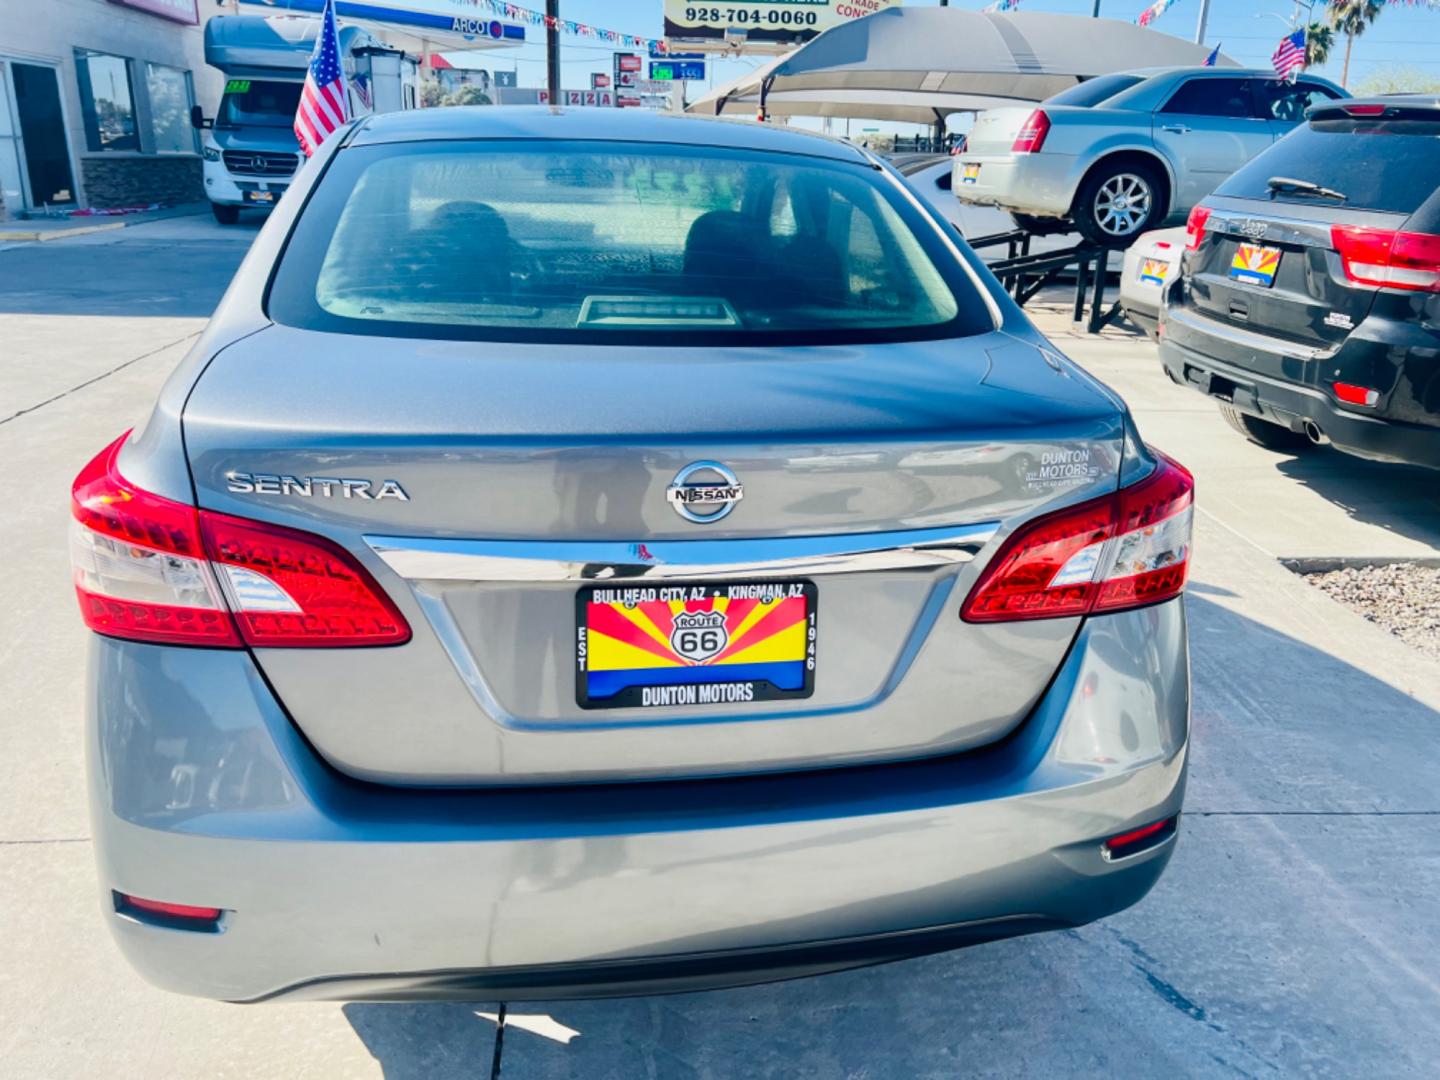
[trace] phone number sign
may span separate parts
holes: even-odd
[[[664,0],[664,37],[685,40],[720,40],[729,32],[743,34],[749,41],[804,42],[833,26],[861,18],[900,4],[901,0],[764,0],[752,3],[697,3],[692,0]]]

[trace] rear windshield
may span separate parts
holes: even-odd
[[[281,82],[241,80],[229,80],[221,103],[216,122],[220,127],[247,126],[292,127],[298,106],[302,84]]]
[[[1043,103],[1048,104],[1087,107],[1093,107],[1130,88],[1144,80],[1141,76],[1129,74],[1110,74],[1091,79],[1053,95]]]
[[[870,166],[798,156],[647,144],[488,141],[357,147],[339,152],[297,224],[270,290],[269,311],[280,323],[349,333],[523,341],[671,343],[688,340],[845,342],[954,336],[993,329],[987,307],[930,221],[898,192],[898,185]]]
[[[1244,166],[1216,190],[1217,195],[1311,205],[1327,205],[1406,214],[1414,212],[1440,186],[1440,121],[1381,121],[1345,118],[1309,121]],[[1267,182],[1273,177],[1308,181],[1344,194],[1344,202],[1293,192],[1272,192]]]

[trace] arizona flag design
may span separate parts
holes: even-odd
[[[312,156],[328,136],[352,118],[342,65],[333,0],[327,0],[322,13],[320,30],[313,49],[293,126],[301,148],[307,157]]]
[[[580,596],[581,637],[579,683],[581,705],[649,705],[721,703],[808,694],[814,670],[814,587],[804,583],[704,587],[595,588]]]
[[[1249,243],[1241,243],[1232,259],[1230,274],[1232,278],[1250,283],[1268,287],[1273,283],[1281,256],[1280,249]]]

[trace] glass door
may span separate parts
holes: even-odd
[[[21,155],[29,188],[28,199],[31,208],[76,203],[74,180],[60,97],[56,68],[29,63],[7,62],[10,88],[13,95],[14,115],[18,123]]]
[[[22,161],[18,130],[13,104],[8,66],[4,61],[0,61],[0,221],[15,214],[26,207],[24,183],[22,177]]]

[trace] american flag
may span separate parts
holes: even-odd
[[[313,155],[327,137],[351,118],[341,59],[333,0],[327,0],[322,13],[320,32],[315,43],[295,118],[294,129],[301,147],[307,157]]]
[[[1300,29],[1283,38],[1272,56],[1272,63],[1279,78],[1293,80],[1305,68],[1305,31]]]

